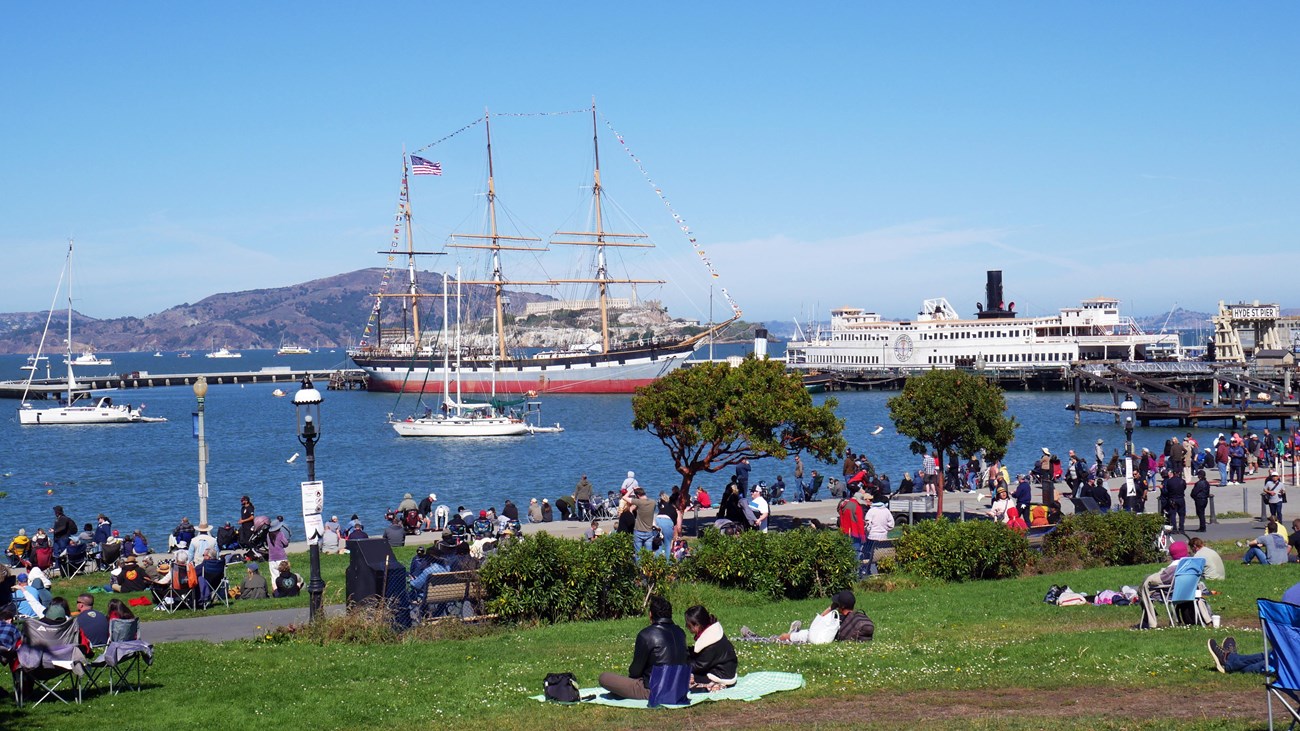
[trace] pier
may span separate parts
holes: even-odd
[[[1292,374],[1290,369],[1272,369],[1266,374],[1259,371],[1248,371],[1239,367],[1197,362],[1077,364],[1071,368],[1074,398],[1068,406],[1074,413],[1075,424],[1079,423],[1081,412],[1111,414],[1118,424],[1127,415],[1144,428],[1157,421],[1171,421],[1182,427],[1196,428],[1203,422],[1226,422],[1240,429],[1252,422],[1268,425],[1275,420],[1281,430],[1300,419],[1300,404],[1291,389]],[[1081,395],[1086,386],[1110,392],[1112,404],[1083,404]],[[1196,390],[1199,385],[1208,385],[1211,398],[1207,403]],[[1131,398],[1138,408],[1127,411],[1120,404]],[[1226,385],[1233,396],[1225,399],[1221,396],[1221,384]],[[1281,384],[1272,379],[1281,375]]]
[[[286,367],[269,367],[249,372],[222,372],[175,374],[154,374],[143,371],[115,374],[77,376],[78,391],[111,390],[124,390],[176,386],[191,386],[201,376],[213,385],[230,384],[295,383],[310,375],[313,381],[328,383],[328,390],[366,390],[368,385],[365,373],[358,369],[340,370],[297,370]],[[66,379],[45,379],[33,379],[29,388],[25,380],[0,382],[0,398],[22,398],[25,389],[30,399],[57,399],[66,389]]]

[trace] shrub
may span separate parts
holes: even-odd
[[[645,596],[640,588],[641,574],[633,558],[631,537],[625,534],[613,534],[591,542],[556,538],[543,532],[521,538],[500,549],[480,570],[480,577],[488,598],[487,611],[508,620],[550,622],[617,618],[640,613]]]
[[[907,526],[895,544],[895,559],[900,569],[925,577],[949,581],[1008,578],[1018,576],[1028,563],[1029,545],[1024,536],[995,521],[974,521],[956,522],[940,519]]]
[[[1160,561],[1160,551],[1154,544],[1163,524],[1163,517],[1156,514],[1137,514],[1124,511],[1103,514],[1077,514],[1064,518],[1055,530],[1045,536],[1043,544],[1044,558],[1077,556],[1083,567],[1118,565],[1124,566]]]
[[[722,586],[760,593],[772,598],[800,599],[812,596],[825,597],[851,585],[856,575],[858,562],[848,538],[837,531],[822,531],[803,529],[779,533],[748,531],[736,536],[727,536],[714,529],[707,529],[693,546],[691,555],[682,568],[682,575]]]

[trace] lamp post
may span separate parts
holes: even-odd
[[[1126,494],[1130,496],[1130,500],[1136,501],[1134,494],[1135,488],[1133,480],[1133,446],[1132,437],[1134,426],[1133,416],[1139,407],[1132,399],[1130,395],[1126,395],[1125,399],[1120,405],[1121,412],[1125,414],[1124,419],[1124,428],[1126,437],[1124,462]]]
[[[1291,432],[1288,436],[1289,445],[1291,449],[1292,484],[1293,488],[1300,486],[1300,454],[1297,453],[1296,436],[1297,432],[1300,432],[1300,413],[1290,419],[1292,428]]]
[[[206,467],[208,459],[204,422],[205,408],[205,399],[208,388],[208,384],[205,376],[201,376],[193,383],[193,390],[197,400],[196,425],[196,435],[198,442],[198,485],[199,507],[199,527],[208,526],[207,512],[208,492],[208,484],[206,478]]]
[[[320,406],[323,400],[321,393],[315,389],[309,375],[305,375],[299,390],[293,398],[297,419],[297,437],[306,450],[307,481],[315,482],[315,458],[314,449],[321,436],[320,425]],[[309,595],[309,622],[314,622],[322,608],[322,597],[325,585],[320,572],[320,558],[319,535],[309,535],[310,576],[307,587]]]

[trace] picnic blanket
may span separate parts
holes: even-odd
[[[729,700],[752,701],[772,693],[797,689],[805,685],[803,676],[799,673],[765,671],[752,673],[741,676],[735,685],[715,692],[691,692],[688,697],[691,705],[709,701],[720,701]],[[582,702],[618,707],[648,709],[648,701],[618,698],[611,695],[601,687],[580,689]],[[531,696],[532,700],[545,701],[544,695]],[[660,706],[664,708],[679,708],[688,706]]]

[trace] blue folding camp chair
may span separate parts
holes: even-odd
[[[1300,606],[1261,598],[1257,602],[1260,620],[1264,638],[1264,650],[1268,665],[1265,684],[1268,709],[1269,728],[1274,729],[1273,702],[1277,699],[1292,717],[1288,728],[1294,729],[1300,722],[1300,679]]]
[[[1204,600],[1198,596],[1198,588],[1205,571],[1205,559],[1201,558],[1188,557],[1180,560],[1175,570],[1174,578],[1166,602],[1166,606],[1171,626],[1198,624],[1204,627],[1208,622],[1209,614],[1208,607],[1202,607]],[[1187,621],[1189,613],[1192,619]]]

